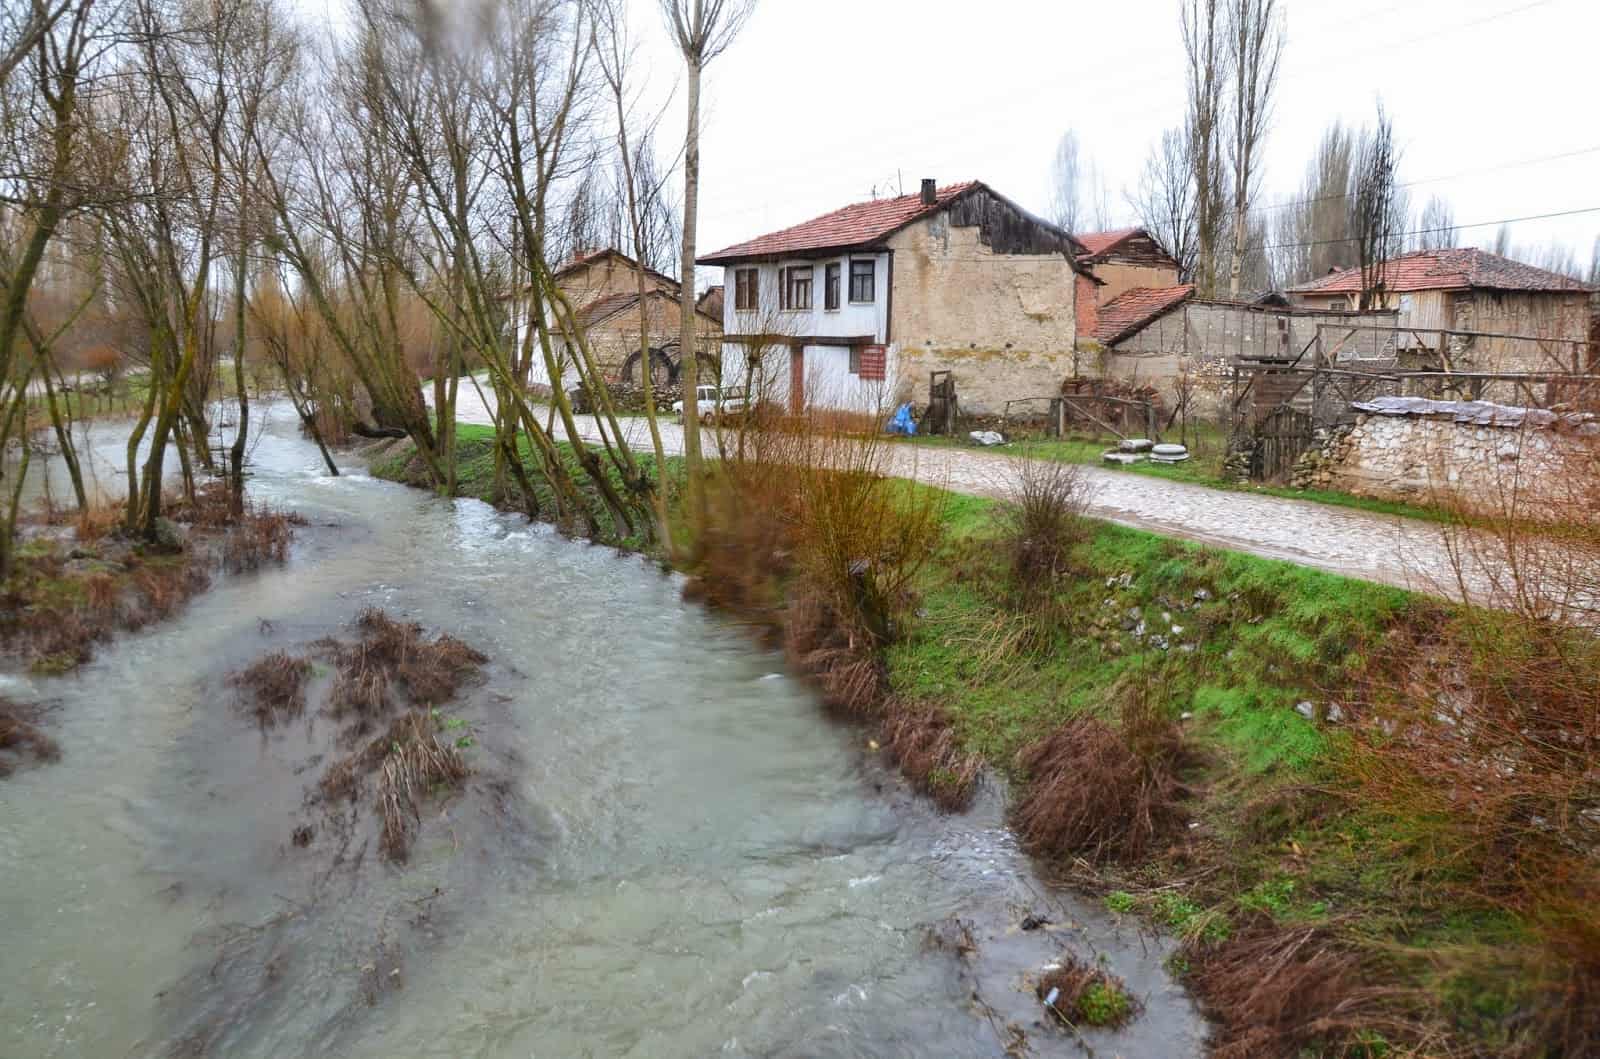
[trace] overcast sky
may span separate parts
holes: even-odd
[[[712,65],[703,95],[700,249],[706,252],[877,195],[914,191],[923,176],[947,183],[978,178],[1041,215],[1047,211],[1050,161],[1061,134],[1071,128],[1104,176],[1115,226],[1132,221],[1123,190],[1135,184],[1152,141],[1180,121],[1185,101],[1176,0],[761,0],[754,17],[731,49]],[[1380,97],[1392,118],[1416,209],[1434,192],[1448,198],[1462,227],[1462,243],[1489,243],[1500,220],[1580,209],[1591,213],[1512,226],[1516,244],[1564,242],[1586,263],[1600,227],[1600,121],[1595,118],[1595,43],[1600,40],[1600,0],[1279,0],[1287,16],[1288,42],[1266,151],[1264,199],[1293,196],[1320,135],[1332,121],[1371,123]],[[645,93],[669,107],[662,143],[682,142],[681,63],[671,51],[656,0],[630,0]],[[340,0],[297,0],[307,15],[336,21]]]
[[[1037,212],[1045,213],[1050,160],[1059,135],[1070,127],[1105,174],[1116,222],[1131,221],[1122,189],[1136,182],[1150,143],[1181,118],[1184,100],[1177,0],[764,0],[734,47],[713,64],[705,91],[700,246],[710,250],[871,196],[913,190],[924,175],[945,183],[978,178]],[[1427,181],[1411,190],[1417,207],[1433,192],[1450,199],[1459,225],[1600,206],[1600,122],[1594,115],[1595,42],[1600,41],[1600,1],[1574,0],[1279,0],[1287,14],[1288,44],[1268,146],[1264,191],[1269,197],[1292,195],[1321,133],[1331,121],[1371,122],[1380,96],[1393,119],[1406,181]],[[653,89],[666,93],[680,80],[653,0],[634,0],[637,28]],[[1565,241],[1587,262],[1600,223],[1596,213],[1513,226],[1517,243]],[[1493,226],[1463,231],[1463,243],[1489,242]]]

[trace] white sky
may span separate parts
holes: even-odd
[[[703,94],[700,247],[703,253],[872,196],[915,190],[924,175],[946,183],[978,178],[1039,214],[1046,210],[1049,164],[1060,134],[1071,127],[1104,175],[1116,224],[1132,223],[1122,190],[1135,184],[1151,142],[1181,119],[1185,96],[1176,0],[761,0],[754,17],[731,49],[711,66]],[[1600,0],[1283,0],[1289,36],[1267,149],[1263,192],[1266,199],[1294,194],[1319,137],[1334,119],[1370,123],[1380,96],[1394,122],[1405,181],[1426,181],[1411,190],[1416,209],[1434,192],[1451,201],[1458,226],[1600,206],[1600,124],[1595,111],[1595,42],[1600,40]],[[680,88],[681,64],[670,47],[655,0],[630,0],[641,63],[633,76],[658,101]],[[1586,263],[1600,226],[1600,209],[1585,215],[1513,225],[1516,244],[1564,242]],[[662,128],[662,145],[681,140],[683,93],[677,90]],[[340,0],[297,0],[312,18],[326,17]],[[1464,230],[1466,244],[1492,241],[1496,225]]]
[[[713,249],[894,188],[901,177],[909,193],[925,175],[946,183],[979,178],[1038,213],[1046,211],[1049,162],[1060,133],[1072,127],[1110,185],[1114,221],[1131,222],[1121,188],[1135,184],[1150,144],[1182,115],[1184,95],[1176,0],[763,0],[742,37],[712,66],[704,95],[700,247]],[[1412,190],[1416,207],[1435,191],[1452,201],[1458,225],[1600,206],[1600,124],[1594,108],[1595,42],[1600,39],[1600,2],[1589,0],[1285,0],[1289,39],[1267,151],[1264,193],[1292,195],[1322,132],[1331,121],[1371,122],[1380,95],[1394,122],[1405,181],[1430,181]],[[1600,225],[1600,211],[1576,217],[1515,225],[1515,243],[1565,241],[1586,261]],[[652,82],[666,91],[678,76],[651,0],[635,0],[637,34],[652,47]],[[1569,159],[1506,168],[1507,164],[1594,148]],[[1493,227],[1463,231],[1465,243],[1490,241]]]

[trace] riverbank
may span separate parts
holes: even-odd
[[[158,540],[151,542],[129,537],[120,531],[121,509],[104,508],[76,514],[49,512],[21,520],[21,541],[12,573],[0,586],[0,655],[36,675],[61,675],[90,660],[95,644],[108,640],[117,630],[130,631],[169,617],[210,584],[214,571],[242,572],[285,559],[297,516],[248,502],[241,516],[231,513],[224,483],[213,482],[199,488],[194,502],[174,501],[158,524]]]
[[[1583,942],[1595,919],[1578,901],[1594,876],[1560,848],[1593,836],[1527,819],[1553,819],[1563,782],[1589,790],[1581,768],[1589,743],[1558,760],[1534,761],[1529,745],[1482,744],[1507,700],[1555,702],[1546,654],[1575,647],[1592,664],[1591,641],[1553,641],[1525,625],[1384,586],[1076,518],[1056,565],[1019,578],[1017,537],[997,501],[896,485],[936,499],[942,538],[911,584],[917,603],[885,652],[866,655],[820,630],[773,541],[730,540],[720,573],[699,572],[699,594],[770,630],[835,703],[879,726],[875,744],[941,805],[957,809],[970,798],[983,766],[1005,776],[1016,793],[1012,822],[1030,849],[1071,885],[1100,894],[1109,910],[1156,924],[1184,941],[1177,966],[1218,1024],[1215,1047],[1223,1054],[1560,1054],[1589,1032],[1597,964]],[[1535,711],[1518,719],[1529,744],[1552,719]],[[1452,762],[1420,786],[1418,759]],[[1533,863],[1560,867],[1560,884],[1527,869]],[[399,476],[404,456],[374,468],[379,476]],[[1527,762],[1527,776],[1503,764],[1511,754]],[[481,472],[461,485],[483,497]],[[482,456],[464,445],[463,467]]]

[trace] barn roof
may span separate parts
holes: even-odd
[[[1164,288],[1136,288],[1125,292],[1098,309],[1098,316],[1093,338],[1109,346],[1126,337],[1192,297],[1196,288],[1192,284]]]
[[[1484,289],[1514,291],[1587,293],[1593,289],[1577,280],[1476,248],[1453,248],[1418,251],[1392,259],[1382,265],[1382,281],[1384,290],[1401,293],[1434,290]],[[1361,269],[1352,268],[1337,271],[1292,288],[1290,292],[1305,294],[1359,294],[1363,286]]]

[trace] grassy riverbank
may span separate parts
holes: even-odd
[[[1592,644],[1378,585],[1071,518],[1059,553],[1042,569],[1004,504],[886,482],[903,507],[931,513],[940,532],[896,594],[895,620],[881,642],[862,623],[833,625],[840,594],[818,589],[791,524],[759,503],[731,504],[696,570],[699,595],[769,629],[835,704],[877,726],[876,741],[922,789],[949,807],[962,804],[982,763],[1011,781],[1018,835],[1069,883],[1101,895],[1109,910],[1153,922],[1185,940],[1178,967],[1218,1024],[1218,1051],[1238,1055],[1570,1055],[1593,1032],[1600,953],[1588,857],[1570,855],[1587,824],[1567,818],[1593,795],[1588,748],[1534,762],[1549,717],[1516,703],[1584,703],[1583,683],[1562,684],[1556,656],[1596,668]],[[462,433],[460,491],[495,503],[489,434]],[[379,477],[414,478],[403,448],[373,467]],[[873,538],[880,546],[919,538],[916,528]],[[786,475],[766,475],[757,490],[783,489]],[[1513,739],[1483,744],[1482,734],[1499,729]]]

